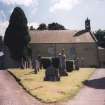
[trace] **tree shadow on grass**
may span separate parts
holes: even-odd
[[[91,87],[97,89],[105,89],[105,77],[101,78],[91,80],[87,80],[83,82],[83,84],[89,87]]]

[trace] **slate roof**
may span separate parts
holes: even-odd
[[[30,43],[95,43],[96,40],[94,38],[92,34],[93,33],[87,32],[85,32],[79,35],[77,35],[75,34],[79,32],[78,31],[72,30],[51,30],[53,31],[49,30],[40,31],[36,30],[32,30],[34,31],[30,31],[31,41]]]

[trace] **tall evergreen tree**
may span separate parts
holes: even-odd
[[[25,54],[23,53],[27,50],[30,39],[29,32],[28,33],[27,19],[24,13],[24,12],[20,7],[16,7],[16,9],[15,7],[10,17],[9,24],[6,30],[4,38],[4,43],[8,48],[10,50],[11,56],[14,60],[21,62],[21,60],[24,56]]]

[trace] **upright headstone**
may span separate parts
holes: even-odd
[[[79,59],[78,57],[75,61],[75,69],[78,70],[79,70]]]
[[[46,69],[45,74],[44,81],[60,81],[59,70],[59,69],[56,64],[57,58],[53,58],[51,59],[53,60],[49,61],[49,65]]]
[[[66,68],[66,55],[64,53],[64,48],[61,52],[60,54],[59,52],[59,58],[60,62],[59,69],[60,76],[68,76],[68,74]]]

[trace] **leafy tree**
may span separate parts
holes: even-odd
[[[26,56],[23,55],[25,55],[24,53],[25,51],[23,50],[27,50],[27,47],[29,43],[30,39],[30,38],[27,25],[27,19],[25,15],[23,10],[19,7],[18,7],[14,8],[14,9],[10,17],[9,24],[6,30],[4,38],[4,44],[9,48],[11,55],[12,58],[20,63],[21,63],[22,58]]]
[[[104,48],[105,48],[105,30],[103,30],[99,29],[99,30],[95,32],[95,35],[98,41],[98,45]]]
[[[47,28],[46,24],[45,23],[41,23],[37,29],[38,30],[46,30]]]
[[[36,29],[32,26],[30,26],[30,30],[34,30]]]
[[[52,24],[48,24],[48,30],[65,30],[65,27],[60,24],[56,23],[50,23]]]
[[[45,23],[41,23],[37,29],[38,30],[47,30],[45,29],[52,30],[65,30],[65,27],[62,25],[54,22],[49,24],[48,25],[47,27]]]

